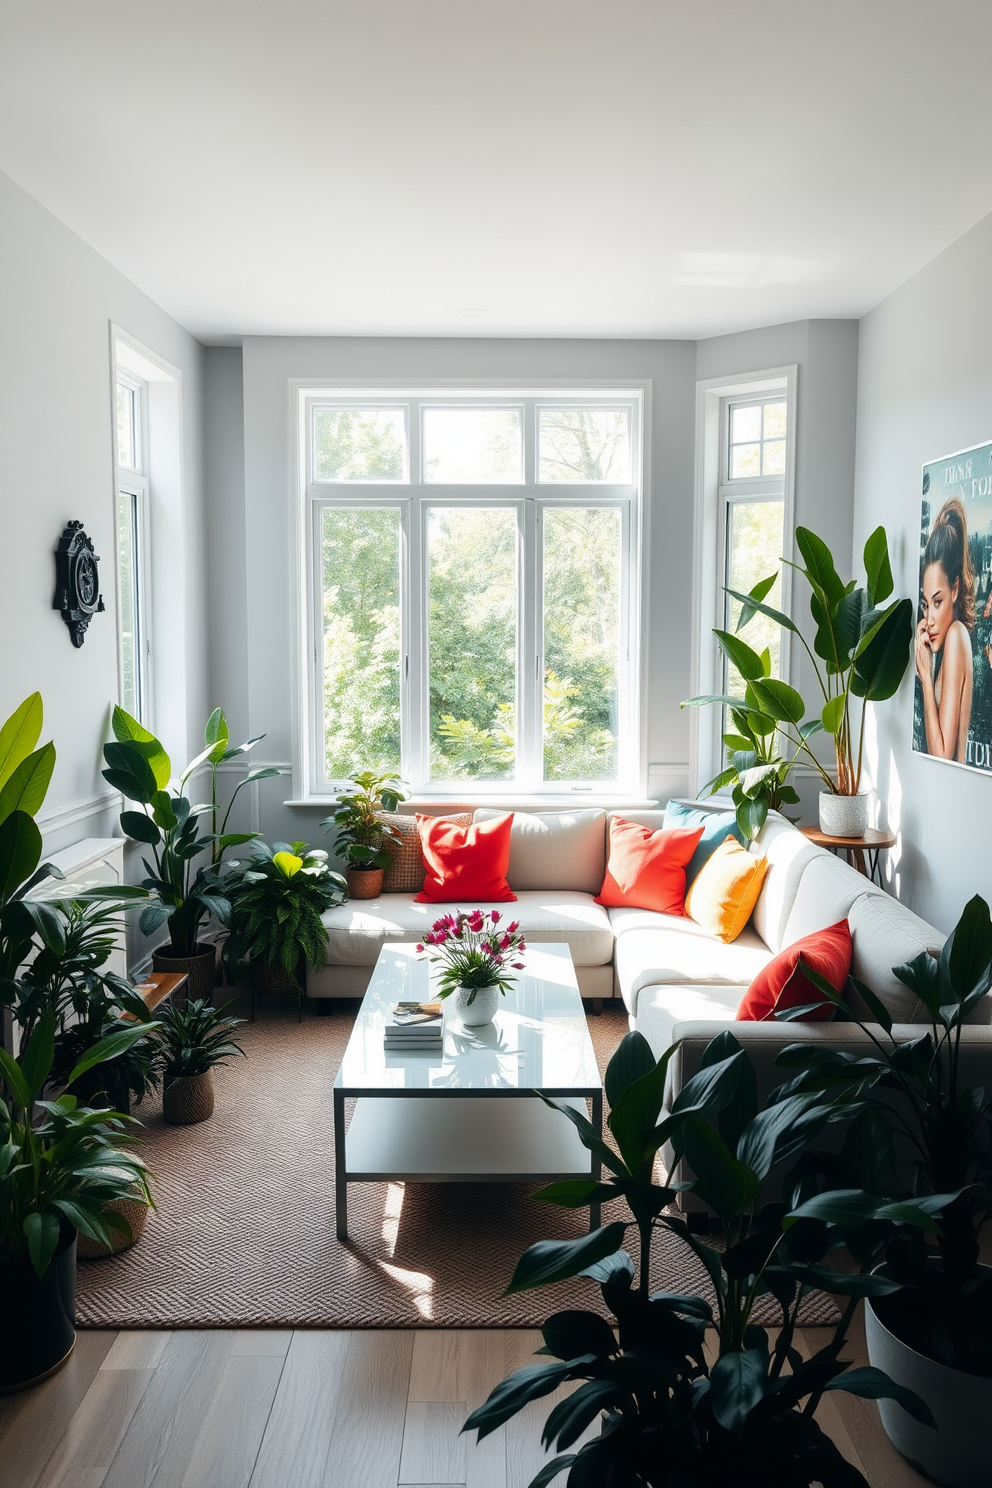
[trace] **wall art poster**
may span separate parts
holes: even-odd
[[[992,442],[926,464],[923,469],[920,565],[915,654],[914,751],[992,774]]]

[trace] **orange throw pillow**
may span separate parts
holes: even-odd
[[[652,830],[648,827],[615,816],[610,819],[609,852],[604,881],[595,902],[608,907],[635,907],[683,917],[686,886],[686,868],[701,838],[703,828],[693,829],[677,828]]]
[[[509,860],[511,827],[514,816],[510,814],[463,827],[450,820],[417,814],[417,820],[426,872],[422,891],[415,896],[415,902],[430,903],[488,903],[515,900],[506,878]]]
[[[716,938],[727,944],[734,941],[747,924],[759,896],[767,869],[766,859],[747,852],[735,838],[730,837],[724,840],[709,857],[690,887],[685,904],[685,913]]]
[[[833,1017],[836,1008],[805,975],[799,963],[800,957],[839,993],[843,991],[850,972],[852,957],[852,940],[847,919],[809,935],[787,947],[770,961],[752,982],[737,1012],[737,1021],[761,1021],[771,1019],[776,1011],[811,1004],[820,1004],[815,1010],[804,1014],[799,1021],[824,1021]]]

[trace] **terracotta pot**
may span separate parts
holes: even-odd
[[[168,948],[159,948],[152,952],[153,969],[158,972],[185,974],[188,979],[184,993],[188,999],[212,1002],[214,991],[216,971],[216,951],[212,945],[198,943],[196,956],[183,957],[172,955]]]
[[[104,1212],[111,1211],[121,1215],[131,1227],[131,1238],[116,1230],[112,1230],[110,1246],[102,1245],[86,1236],[79,1234],[77,1238],[77,1257],[84,1260],[102,1258],[118,1254],[128,1249],[140,1239],[145,1229],[149,1207],[142,1197],[136,1196],[111,1200],[103,1205]]]
[[[8,1265],[0,1257],[0,1394],[29,1387],[55,1372],[70,1357],[75,1341],[76,1230],[66,1224],[51,1262],[40,1278],[31,1264]]]
[[[171,1124],[195,1124],[206,1120],[213,1114],[215,1103],[213,1071],[209,1070],[200,1074],[177,1079],[165,1085],[163,1091],[163,1113],[165,1120]]]
[[[384,870],[379,868],[371,869],[346,869],[345,875],[351,897],[355,899],[366,900],[378,898],[382,890]]]

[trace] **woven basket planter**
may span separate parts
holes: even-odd
[[[165,1120],[171,1124],[196,1124],[209,1118],[213,1113],[215,1105],[215,1095],[212,1069],[201,1074],[181,1078],[166,1084],[163,1091],[163,1113]]]
[[[126,1197],[108,1201],[104,1206],[104,1212],[111,1211],[123,1216],[130,1226],[132,1234],[130,1239],[116,1230],[111,1231],[110,1247],[101,1244],[80,1233],[77,1238],[77,1258],[82,1259],[92,1259],[103,1258],[123,1252],[135,1244],[144,1232],[148,1213],[148,1204],[140,1197]]]
[[[384,875],[384,870],[376,868],[372,869],[347,869],[345,875],[351,898],[359,900],[369,900],[378,898],[382,891]]]
[[[168,950],[155,950],[152,954],[153,969],[158,972],[185,974],[188,978],[185,993],[187,999],[212,1002],[216,975],[216,952],[214,946],[198,943],[196,956],[180,957],[169,954]]]

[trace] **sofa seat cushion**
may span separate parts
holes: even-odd
[[[613,935],[607,911],[594,903],[592,896],[578,891],[543,891],[522,891],[513,905],[458,903],[457,908],[466,910],[499,908],[506,922],[517,919],[526,938],[535,943],[567,943],[575,966],[607,966],[613,958]],[[352,901],[329,910],[321,917],[328,932],[327,964],[336,965],[374,965],[382,945],[389,941],[418,941],[444,911],[443,905],[415,902],[410,895],[392,894],[374,900]]]
[[[641,990],[636,1015],[631,1017],[631,1026],[646,1037],[656,1057],[660,1058],[674,1041],[674,1031],[677,1025],[688,1023],[715,1023],[714,1036],[719,1029],[735,1022],[737,1007],[747,987],[721,984],[692,985],[648,985]]]
[[[655,984],[731,985],[737,989],[734,1014],[745,990],[773,955],[750,925],[730,945],[717,940],[692,920],[638,909],[621,908],[610,910],[610,921],[616,938],[615,961],[617,985],[630,1014],[637,1014],[640,989]]]

